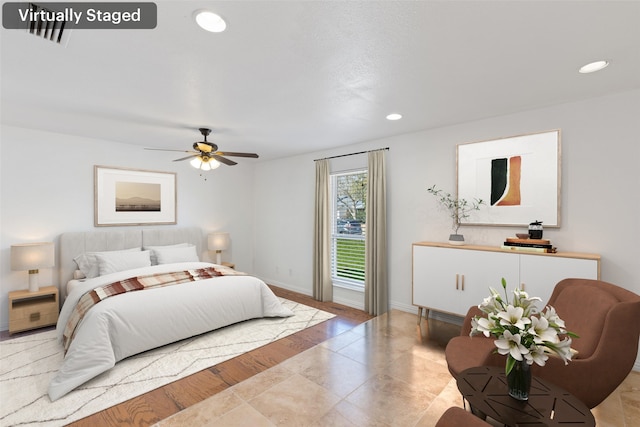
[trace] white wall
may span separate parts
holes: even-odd
[[[177,173],[177,226],[199,226],[204,234],[221,229],[230,232],[231,242],[230,250],[223,253],[223,260],[234,260],[238,269],[251,270],[253,261],[253,231],[251,227],[253,206],[253,169],[248,160],[233,167],[222,166],[206,175],[206,181],[186,162],[173,163],[176,153],[143,150],[143,147],[94,139],[90,140],[76,137],[3,126],[1,130],[0,185],[0,330],[8,329],[8,291],[27,288],[27,272],[16,272],[10,270],[10,246],[15,243],[46,241],[57,241],[59,234],[69,231],[109,230],[113,227],[94,227],[94,188],[93,169],[95,165],[173,172]],[[40,285],[53,284],[59,286],[57,272],[53,269],[40,269]]]
[[[447,216],[437,209],[434,198],[425,191],[433,184],[455,193],[456,175],[456,144],[561,128],[562,172],[561,227],[557,229],[546,228],[544,232],[561,251],[600,253],[602,278],[640,294],[640,273],[638,269],[638,255],[640,198],[639,145],[640,125],[640,90],[575,103],[570,103],[528,112],[383,139],[326,151],[260,163],[255,168],[255,188],[256,202],[255,273],[283,286],[308,294],[312,292],[312,250],[314,159],[363,150],[390,147],[387,157],[388,172],[388,220],[390,296],[391,307],[413,311],[411,304],[411,243],[417,241],[445,241],[450,231]],[[498,246],[507,237],[527,228],[467,226],[461,229],[469,243]],[[361,306],[361,296],[340,294],[343,302]]]

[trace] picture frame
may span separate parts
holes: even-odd
[[[176,173],[102,166],[95,165],[94,170],[94,226],[152,225],[176,224],[177,210]]]
[[[456,150],[457,190],[458,198],[468,200],[481,199],[486,203],[466,221],[465,225],[511,226],[524,227],[535,221],[541,221],[544,227],[560,228],[561,174],[561,130],[554,130],[457,145]]]

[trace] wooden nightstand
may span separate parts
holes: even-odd
[[[222,262],[221,265],[228,267],[232,269],[235,269],[235,264],[230,262]]]
[[[26,290],[15,291],[9,292],[9,332],[10,334],[56,324],[59,312],[58,291],[57,287],[53,286],[41,287],[37,292],[30,292]]]

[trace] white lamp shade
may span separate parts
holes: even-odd
[[[212,233],[208,235],[208,249],[218,251],[226,250],[228,248],[230,240],[229,233],[225,232],[218,233]]]
[[[40,268],[47,268],[55,266],[54,249],[54,244],[51,242],[40,242],[36,243],[32,243],[12,245],[11,248],[11,270],[36,270]]]

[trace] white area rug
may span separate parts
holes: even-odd
[[[54,330],[0,342],[0,426],[60,426],[79,419],[249,351],[334,317],[329,313],[281,298],[284,305],[294,311],[295,316],[287,318],[256,319],[244,322],[134,356],[120,362],[109,371],[91,380],[55,402],[51,402],[47,394],[48,385],[60,366],[63,358],[61,345],[56,340]]]

